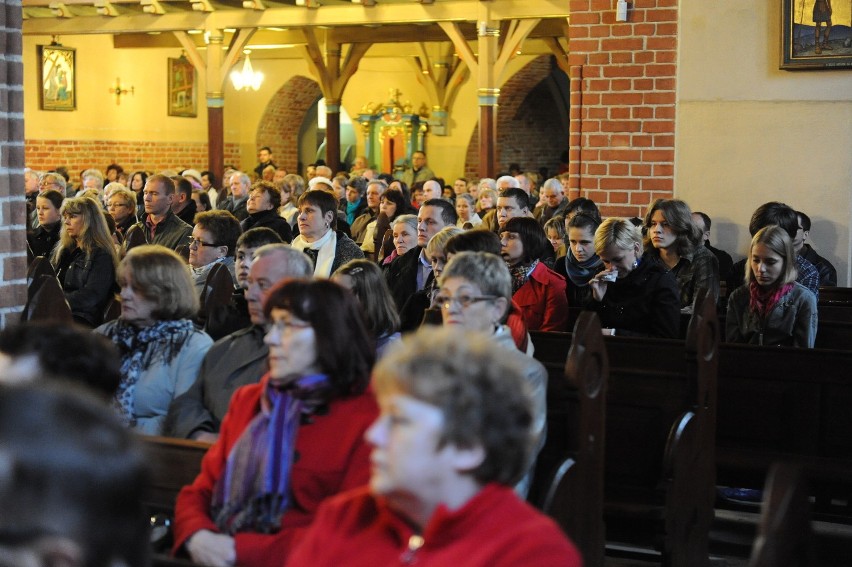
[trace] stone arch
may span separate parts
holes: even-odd
[[[547,167],[552,177],[557,171],[560,153],[568,150],[568,91],[560,88],[555,73],[562,73],[554,63],[552,56],[543,55],[534,59],[507,80],[501,88],[497,113],[497,135],[496,150],[498,171],[507,170],[510,163],[518,163],[526,170],[541,167]],[[479,174],[478,136],[478,124],[473,130],[468,146],[465,163],[465,173],[468,178],[477,178]]]
[[[275,163],[291,172],[297,172],[299,149],[299,133],[306,114],[322,95],[319,84],[311,79],[297,74],[287,81],[271,98],[264,112],[257,130],[256,147],[268,146],[273,149]]]

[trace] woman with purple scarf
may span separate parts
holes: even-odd
[[[265,340],[269,348],[269,373],[256,384],[240,388],[233,396],[218,439],[205,456],[198,478],[182,490],[176,502],[175,553],[187,552],[194,562],[211,566],[224,565],[259,566],[283,564],[301,534],[308,528],[320,503],[331,495],[366,484],[370,475],[369,448],[363,434],[379,413],[373,395],[367,391],[375,350],[354,296],[331,281],[305,281],[289,280],[271,291],[264,308],[270,327]]]

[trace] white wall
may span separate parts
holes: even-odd
[[[808,214],[812,220],[811,245],[838,268],[839,285],[850,286],[850,221],[852,217],[852,70],[790,72],[779,70],[781,22],[781,2],[743,2],[739,0],[715,0],[711,2],[680,2],[676,138],[675,195],[714,218],[711,241],[737,258],[744,257],[750,239],[747,227],[753,209],[765,202],[776,199]]]

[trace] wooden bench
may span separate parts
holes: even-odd
[[[153,512],[164,512],[169,513],[173,511],[177,495],[184,486],[192,483],[201,469],[201,461],[210,445],[206,443],[190,440],[151,436],[143,436],[142,440],[152,468],[151,482],[147,496],[146,503]]]
[[[702,565],[708,561],[707,545],[714,495],[713,439],[715,412],[715,354],[719,339],[713,299],[702,302],[688,342],[673,340],[653,341],[623,337],[605,337],[610,372],[606,405],[605,482],[605,511],[607,539],[634,540],[655,544],[662,552],[665,565]],[[562,376],[566,352],[572,336],[565,333],[533,333],[536,356],[549,369],[548,408],[548,440],[538,464],[538,495],[547,470],[564,460],[566,451],[577,450],[576,432],[582,429],[576,391]]]

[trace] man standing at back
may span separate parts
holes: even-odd
[[[412,154],[411,161],[411,168],[405,170],[402,175],[401,180],[410,187],[416,182],[424,182],[433,179],[435,176],[431,169],[428,168],[426,156],[424,152],[420,151],[416,151]]]
[[[259,164],[254,169],[257,178],[262,179],[264,169],[270,165],[276,167],[272,159],[272,151],[270,147],[264,145],[258,152]]]
[[[192,232],[192,226],[184,222],[173,213],[171,208],[175,198],[175,183],[165,175],[157,174],[148,178],[143,191],[143,199],[146,216],[144,220],[137,223],[128,229],[125,244],[127,250],[138,244],[158,244],[174,250],[180,246],[188,243],[188,239]]]
[[[214,343],[205,356],[196,381],[189,390],[174,400],[170,406],[166,421],[166,432],[172,436],[211,442],[215,441],[222,420],[226,412],[232,395],[239,387],[258,382],[267,370],[268,347],[264,344],[267,322],[263,312],[263,304],[269,291],[279,282],[287,278],[311,278],[314,268],[307,255],[285,244],[268,244],[253,250],[243,250],[243,254],[254,252],[254,258],[250,266],[245,295],[252,325],[229,335]]]

